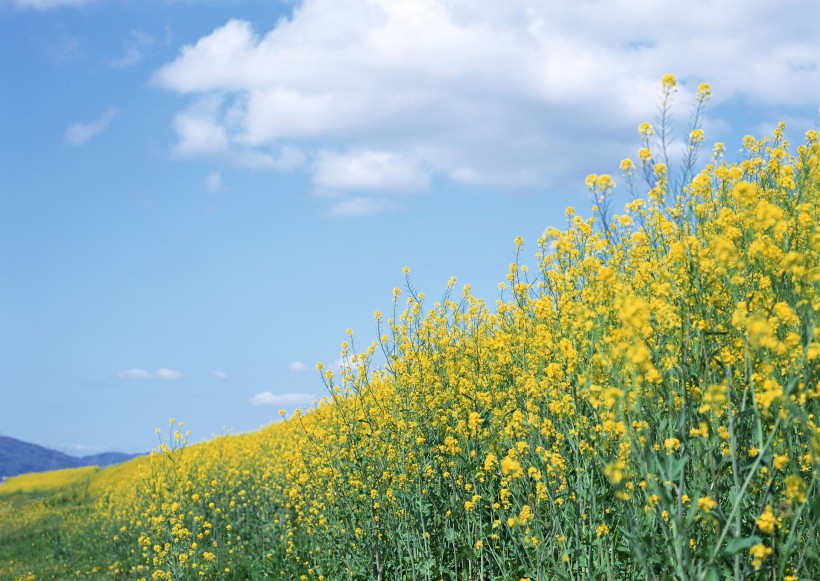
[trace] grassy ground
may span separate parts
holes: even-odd
[[[81,468],[18,476],[10,479],[0,487],[0,578],[12,580],[21,579],[59,579],[85,573],[101,579],[105,577],[92,563],[104,562],[105,556],[97,554],[93,542],[80,524],[87,521],[93,512],[92,499],[88,489],[92,479],[100,470],[95,467]]]

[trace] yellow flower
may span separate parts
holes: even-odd
[[[788,465],[789,459],[788,455],[783,454],[773,456],[773,465],[777,470],[782,471]]]
[[[609,174],[604,174],[597,177],[595,181],[595,186],[600,190],[605,190],[613,188],[615,184],[612,178]]]
[[[525,474],[519,461],[509,456],[505,456],[501,462],[501,466],[502,474],[506,476],[508,475],[514,478],[520,478]]]
[[[697,506],[698,510],[707,513],[714,509],[716,505],[715,500],[708,496],[699,498],[697,502]]]
[[[772,548],[766,547],[763,543],[759,543],[750,547],[750,554],[752,557],[752,565],[756,571],[760,569],[762,562],[773,552]]]
[[[678,438],[669,438],[664,440],[664,449],[666,450],[667,454],[671,454],[676,451],[680,449],[681,443]]]
[[[806,485],[804,481],[800,476],[790,475],[785,478],[784,482],[786,486],[785,495],[789,500],[801,503],[806,502]]]
[[[756,524],[763,533],[768,534],[772,534],[777,523],[777,521],[772,513],[771,506],[767,505],[764,511],[756,520]]]
[[[698,144],[704,141],[705,137],[704,131],[701,129],[696,129],[690,132],[689,139],[692,144]]]
[[[524,505],[521,510],[518,516],[518,520],[522,525],[526,523],[533,518],[533,514],[529,506],[530,505]]]
[[[666,89],[670,89],[675,87],[677,83],[676,76],[673,74],[667,74],[663,76],[662,81],[663,87]]]

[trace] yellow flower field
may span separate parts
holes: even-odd
[[[99,470],[96,466],[85,467],[57,470],[41,473],[26,474],[9,478],[2,485],[0,492],[5,495],[23,492],[25,493],[46,492],[90,481]]]
[[[641,124],[638,159],[621,162],[622,178],[593,174],[586,182],[596,202],[589,219],[568,208],[565,229],[548,229],[537,242],[535,266],[524,265],[525,242],[519,239],[496,305],[488,305],[451,279],[442,298],[433,300],[414,288],[407,268],[405,290],[395,289],[393,312],[374,314],[379,341],[358,349],[352,331],[342,346],[343,371],[337,375],[318,365],[328,393],[314,408],[255,432],[188,446],[183,424],[173,421],[158,450],[150,456],[97,472],[89,485],[90,505],[83,520],[72,521],[75,554],[62,554],[62,561],[83,566],[42,568],[24,559],[0,566],[0,575],[56,579],[54,570],[113,579],[489,579],[808,579],[820,569],[818,482],[820,342],[820,134],[810,130],[796,149],[783,140],[783,124],[768,138],[747,137],[738,160],[725,160],[723,144],[715,145],[704,168],[696,160],[705,138],[699,122],[711,90],[705,83],[699,88],[684,160],[670,163],[652,125]],[[612,213],[612,188],[626,188],[633,196],[621,214]],[[663,79],[663,106],[672,99],[677,81],[670,74]],[[3,524],[17,517],[0,513]]]

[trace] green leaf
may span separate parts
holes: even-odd
[[[671,469],[669,473],[669,479],[674,481],[678,479],[683,468],[689,459],[688,455],[684,455],[684,456],[674,462]]]
[[[750,537],[738,537],[734,538],[728,543],[724,552],[729,555],[732,556],[741,551],[746,550],[762,541],[761,537],[755,536]]]

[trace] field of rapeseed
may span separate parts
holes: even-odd
[[[811,130],[795,151],[784,141],[782,124],[769,138],[745,138],[743,155],[731,162],[717,143],[702,170],[696,163],[705,136],[698,122],[711,88],[700,85],[691,130],[679,170],[666,158],[666,116],[656,127],[642,123],[637,161],[623,160],[621,186],[633,195],[622,214],[612,214],[613,177],[593,174],[586,182],[596,202],[590,219],[567,208],[565,229],[548,229],[538,243],[535,267],[513,262],[492,308],[451,279],[444,297],[434,302],[415,290],[406,269],[406,290],[395,289],[393,312],[374,314],[380,340],[358,350],[351,331],[341,350],[347,365],[338,375],[319,367],[329,393],[316,407],[256,432],[189,446],[183,425],[173,422],[154,455],[94,473],[72,501],[82,518],[64,518],[62,545],[54,546],[54,524],[37,521],[49,539],[48,559],[18,557],[27,523],[16,524],[19,535],[0,535],[0,574],[3,578],[218,579],[504,580],[591,579],[808,579],[820,571],[818,478],[820,345],[820,134]],[[22,517],[8,507],[15,497],[0,490],[0,530]],[[62,506],[52,495],[29,511],[52,519]],[[663,82],[664,113],[676,87],[671,74]],[[517,258],[524,242],[515,240]]]

